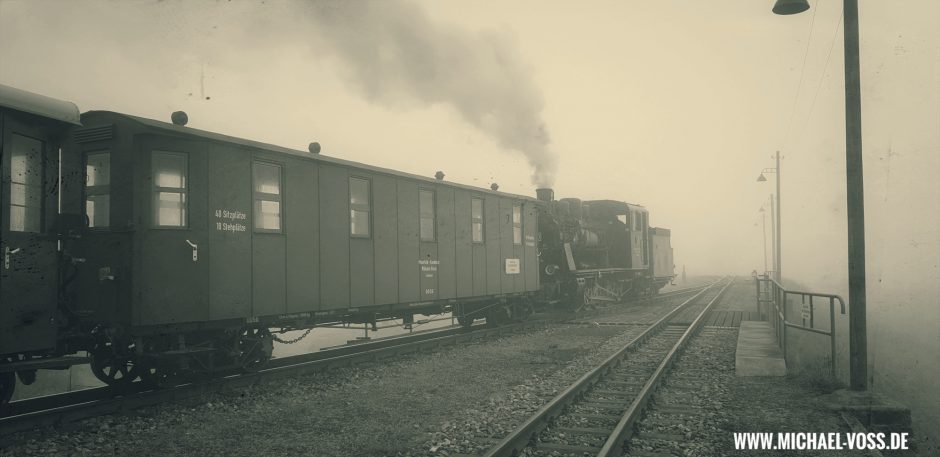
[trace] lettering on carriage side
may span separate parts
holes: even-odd
[[[441,263],[438,260],[420,259],[418,263],[420,267],[420,271],[428,278],[433,278],[438,269],[438,265]]]
[[[217,231],[233,233],[247,232],[247,225],[240,221],[247,221],[247,214],[238,210],[222,209],[217,209],[213,212],[216,219],[215,226]]]
[[[290,319],[303,318],[307,318],[311,317],[311,314],[307,312],[302,312],[298,313],[294,313],[278,315],[278,319]]]
[[[418,263],[420,271],[424,278],[429,278],[433,280],[436,276],[440,262],[439,260],[427,258],[425,259],[418,259]],[[436,294],[436,289],[426,287],[421,290],[424,296],[432,296]]]
[[[521,270],[520,265],[520,259],[516,258],[506,258],[505,261],[505,274],[519,274]]]
[[[418,261],[422,272],[435,272],[438,270],[439,260],[427,260],[423,259]]]
[[[239,220],[247,220],[247,214],[237,210],[217,209],[215,213],[216,218],[224,219]]]

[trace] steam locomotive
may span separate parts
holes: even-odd
[[[395,318],[411,324],[416,314],[453,313],[465,327],[482,317],[492,326],[526,317],[539,307],[553,306],[574,309],[655,293],[674,276],[669,230],[649,227],[647,210],[639,206],[610,200],[555,199],[551,189],[539,189],[535,198],[446,182],[442,174],[429,178],[320,155],[318,143],[299,151],[186,127],[186,115],[174,112],[172,124],[104,110],[80,113],[74,104],[0,85],[0,130],[2,134],[2,181],[0,185],[0,247],[4,255],[0,279],[0,401],[8,403],[16,383],[32,384],[39,369],[61,369],[88,362],[96,377],[117,388],[141,380],[160,387],[196,374],[258,369],[271,357],[273,346],[285,332],[341,323],[375,323]]]

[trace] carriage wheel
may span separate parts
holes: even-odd
[[[467,328],[471,327],[475,319],[471,316],[467,315],[462,315],[457,317],[457,321],[462,327]]]
[[[271,358],[273,351],[273,339],[267,328],[247,328],[240,331],[238,343],[238,364],[245,372],[254,372],[260,370]]]
[[[143,382],[155,388],[159,389],[171,387],[182,383],[184,379],[180,372],[175,368],[168,366],[151,365],[144,368],[140,376]]]
[[[90,366],[93,373],[98,379],[110,386],[117,387],[125,387],[129,385],[140,375],[140,369],[135,360],[133,344],[124,345],[107,342],[96,344],[91,351],[91,361]]]
[[[487,324],[492,327],[504,325],[512,321],[513,314],[511,305],[498,305],[490,308],[486,316]]]
[[[3,373],[0,373],[0,413],[3,413],[14,392],[16,384],[16,378],[14,372],[7,372]]]
[[[518,321],[524,321],[528,319],[534,312],[534,308],[530,301],[526,300],[516,305],[517,312],[516,313],[516,317]]]

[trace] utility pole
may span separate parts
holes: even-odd
[[[777,249],[778,247],[777,241],[776,207],[774,195],[770,193],[771,217],[771,226],[772,237],[771,241],[772,247],[772,264],[774,269],[774,273],[770,277],[775,280],[777,279],[777,270],[776,272],[778,255]]]
[[[858,0],[843,0],[844,26],[845,123],[846,129],[846,164],[848,267],[848,299],[850,307],[849,320],[850,388],[856,391],[866,391],[868,386],[867,345],[867,318],[864,211],[864,187],[861,119]],[[775,14],[787,15],[800,13],[810,8],[807,0],[778,0],[772,9]],[[779,158],[777,171],[779,180]],[[779,203],[779,190],[778,186],[778,207]]]
[[[861,118],[858,5],[857,0],[844,0],[844,47],[845,99],[847,199],[849,300],[850,306],[849,320],[850,332],[849,344],[850,358],[850,389],[858,391],[867,390],[868,384],[867,351],[866,286],[863,164]]]
[[[768,267],[767,258],[767,251],[766,228],[766,214],[761,207],[762,225],[763,246],[764,264],[764,269],[763,271],[765,275]]]
[[[776,262],[775,266],[777,281],[782,284],[782,264],[781,259],[782,255],[781,246],[781,209],[782,205],[781,192],[781,180],[780,157],[779,149],[776,153],[776,195],[777,199],[776,206]]]

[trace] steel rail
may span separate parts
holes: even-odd
[[[488,457],[506,457],[515,455],[526,447],[552,420],[560,415],[568,405],[572,403],[618,365],[625,355],[647,340],[664,327],[673,318],[683,311],[700,297],[717,284],[726,278],[721,279],[710,284],[690,298],[682,303],[651,325],[640,334],[603,362],[585,374],[533,414],[529,418],[491,448],[483,456]]]
[[[709,287],[721,281],[720,279],[714,282],[677,290],[671,291],[627,303],[632,305],[645,304],[696,292]],[[603,306],[594,308],[590,310],[579,312],[577,318],[583,320],[594,318],[603,317],[623,310],[618,306],[624,302],[613,302]]]
[[[546,325],[547,321],[538,320],[491,328],[480,325],[469,331],[460,327],[437,331],[430,331],[417,337],[391,337],[384,340],[278,359],[279,363],[254,373],[244,373],[208,379],[163,389],[143,389],[121,393],[110,387],[102,387],[11,402],[11,406],[15,406],[14,415],[0,418],[0,436],[44,426],[53,426],[97,416],[125,411],[166,402],[186,400],[229,389],[247,387],[269,379],[279,379],[300,374],[380,360],[400,355],[469,342],[488,337],[497,336]]]
[[[7,417],[15,416],[71,404],[85,403],[119,395],[127,395],[147,390],[142,383],[136,382],[123,389],[117,389],[107,386],[96,387],[24,399],[11,402],[8,406],[9,414],[5,417],[0,417],[0,428]],[[308,361],[319,360],[339,355],[350,354],[370,349],[386,347],[398,344],[406,339],[410,341],[416,341],[467,332],[459,327],[448,327],[443,329],[430,330],[404,335],[393,336],[352,345],[334,347],[319,351],[272,359],[267,363],[266,368],[273,368]],[[483,324],[479,324],[476,328],[482,328]]]
[[[667,372],[693,335],[701,328],[704,318],[714,305],[720,300],[727,290],[734,282],[733,277],[706,306],[686,330],[669,352],[654,373],[645,384],[624,413],[621,419],[596,456],[601,457],[622,456],[626,451],[626,444],[635,431],[634,426]]]
[[[8,405],[9,415],[0,418],[0,437],[42,426],[56,426],[92,417],[120,412],[161,403],[190,399],[225,389],[251,386],[263,379],[277,379],[304,372],[323,370],[339,366],[347,366],[404,353],[464,342],[537,326],[543,326],[548,320],[539,320],[486,329],[484,324],[476,324],[471,329],[455,326],[383,338],[367,342],[329,348],[320,351],[273,359],[260,372],[236,374],[207,379],[163,389],[151,389],[138,381],[122,389],[106,386],[48,395],[15,401]],[[665,299],[714,285],[714,283],[670,292],[637,301],[641,303]]]

